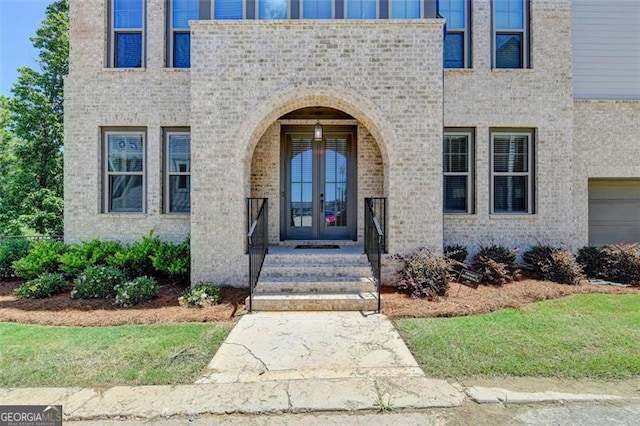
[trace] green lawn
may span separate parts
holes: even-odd
[[[609,378],[626,378],[640,375],[640,295],[615,295],[589,294],[533,304],[521,310],[508,309],[493,313],[469,317],[418,319],[405,319],[396,321],[397,326],[418,361],[429,376],[459,379],[476,376],[540,376]]]
[[[0,387],[65,386],[98,386],[192,383],[206,366],[232,327],[232,323],[139,325],[106,327],[56,327],[0,323]]]

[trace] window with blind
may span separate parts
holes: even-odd
[[[444,68],[470,68],[470,0],[441,0],[438,2],[439,14],[446,19],[446,32],[444,42]]]
[[[492,60],[493,68],[505,68],[510,69],[529,68],[529,40],[528,27],[529,23],[528,0],[493,0],[492,4],[493,20],[493,56]]]
[[[167,213],[186,213],[190,212],[190,173],[191,169],[190,160],[190,134],[188,129],[165,130],[165,157],[164,200],[164,211]]]
[[[377,0],[345,0],[345,15],[346,19],[376,19],[378,16],[378,11]]]
[[[144,196],[145,192],[145,135],[143,130],[128,130],[124,131],[104,131],[104,169],[105,173],[104,184],[104,212],[112,212],[144,213],[145,208]]]
[[[144,66],[145,49],[144,34],[144,10],[145,4],[144,0],[111,0],[109,4],[109,47],[109,66],[116,68],[140,68]]]
[[[534,214],[534,152],[533,131],[503,132],[496,132],[491,133],[491,169],[492,213],[499,214],[508,214],[513,213]]]
[[[472,131],[468,130],[445,129],[443,144],[443,167],[444,177],[443,181],[444,191],[444,213],[470,214],[474,212],[474,190],[473,155],[474,151]]]

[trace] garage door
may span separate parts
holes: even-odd
[[[640,243],[640,180],[589,180],[589,245],[595,245],[612,244],[624,242],[633,242]]]

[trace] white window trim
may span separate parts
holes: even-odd
[[[506,70],[511,69],[526,69],[530,68],[530,63],[529,28],[530,24],[529,11],[529,0],[521,0],[523,4],[523,29],[496,29],[496,11],[495,2],[492,0],[491,4],[492,8],[492,69]],[[522,68],[496,68],[496,57],[497,53],[496,38],[500,34],[522,34]]]
[[[445,136],[463,136],[467,137],[468,144],[467,148],[468,156],[467,172],[444,172],[444,165],[443,168],[443,176],[467,176],[467,192],[468,196],[466,212],[452,211],[447,211],[444,207],[443,210],[446,215],[467,215],[474,214],[475,210],[475,181],[474,177],[475,173],[475,154],[475,142],[472,130],[467,130],[445,129],[443,135]],[[443,141],[443,150],[444,148],[444,139]]]
[[[146,155],[147,148],[146,131],[140,128],[128,129],[125,128],[121,129],[107,130],[103,131],[102,142],[103,162],[103,182],[102,186],[103,196],[103,206],[102,211],[105,213],[123,215],[130,214],[137,215],[146,213],[147,204],[146,201],[146,186],[147,166],[146,162],[147,154]],[[110,172],[108,163],[109,159],[108,144],[108,139],[110,135],[139,135],[142,137],[143,149],[142,156],[143,154],[142,168],[142,172]],[[141,211],[132,211],[124,212],[112,211],[111,206],[110,176],[142,176],[142,207]]]
[[[464,22],[465,26],[461,28],[455,27],[449,27],[447,24],[447,33],[463,34],[463,66],[461,69],[467,69],[471,68],[471,4],[470,0],[464,0]],[[447,69],[458,69],[460,68],[444,68]]]
[[[344,7],[343,12],[343,19],[348,20],[367,20],[364,18],[350,18],[346,15],[348,15],[347,9],[348,11],[348,2],[351,0],[344,0],[343,3]],[[375,0],[375,10],[376,14],[375,18],[366,18],[369,19],[380,19],[380,2],[379,0]],[[335,4],[335,0],[333,0],[334,5]]]
[[[163,181],[164,183],[163,188],[164,192],[163,201],[164,213],[174,215],[189,215],[191,212],[171,212],[171,205],[170,178],[173,176],[191,176],[191,172],[170,172],[170,159],[169,140],[172,135],[189,136],[190,142],[191,145],[191,132],[187,129],[166,129],[164,133],[164,174]],[[186,189],[182,191],[187,191]]]
[[[140,0],[142,4],[142,28],[123,28],[115,29],[115,7],[114,0],[109,0],[108,4],[109,10],[109,54],[108,63],[110,68],[120,68],[116,66],[116,34],[121,33],[141,33],[141,66],[130,69],[146,68],[146,38],[145,34],[146,16],[146,0]],[[122,68],[126,70],[130,68]]]
[[[525,131],[520,130],[516,131],[491,131],[490,144],[490,193],[491,215],[531,215],[535,213],[534,203],[535,199],[534,194],[535,165],[534,156],[534,131]],[[495,136],[527,136],[527,172],[494,172],[494,142]],[[527,211],[511,212],[495,212],[494,185],[494,176],[523,176],[527,177]]]

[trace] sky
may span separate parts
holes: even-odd
[[[29,38],[33,36],[44,17],[46,8],[53,0],[0,0],[0,95],[11,96],[10,89],[12,85],[16,80],[18,75],[17,68],[24,66],[38,69],[35,60],[38,56],[38,52],[33,46]]]

